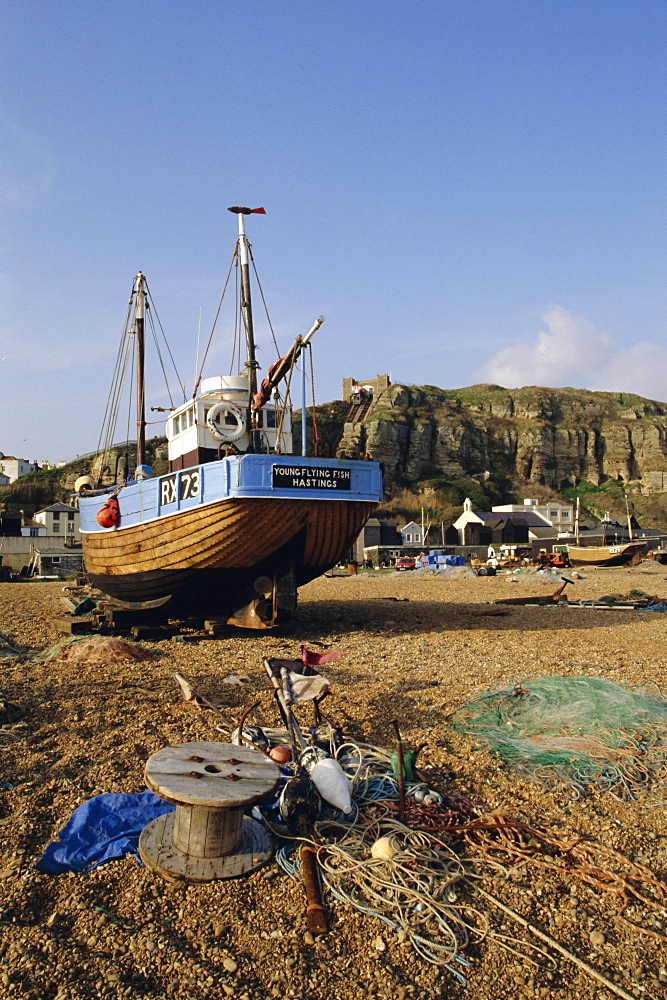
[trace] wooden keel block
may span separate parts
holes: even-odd
[[[244,816],[244,809],[271,794],[278,786],[280,773],[278,767],[264,755],[252,748],[223,743],[190,743],[162,749],[150,757],[144,770],[147,787],[156,795],[176,805],[176,810],[155,820],[145,828],[140,837],[140,854],[144,863],[167,878],[196,882],[203,882],[241,875],[265,863],[272,854],[270,838],[260,823]]]
[[[94,630],[94,625],[90,619],[75,618],[58,618],[53,621],[53,625],[58,632],[66,634],[81,634],[92,633]]]

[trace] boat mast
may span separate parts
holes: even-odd
[[[137,467],[145,464],[145,431],[146,427],[145,414],[145,340],[144,336],[145,316],[145,277],[140,271],[135,278],[135,318],[134,325],[136,356],[137,402],[137,432],[136,461]]]
[[[580,515],[580,498],[578,495],[576,501],[575,526],[575,540],[577,547],[579,544]]]
[[[633,534],[632,523],[630,514],[628,501],[627,494],[624,494],[625,503],[628,529],[629,537],[629,541],[633,541]]]
[[[249,247],[244,224],[244,216],[250,214],[265,214],[264,208],[254,209],[235,206],[227,209],[238,216],[238,241],[239,259],[241,271],[241,308],[244,321],[246,340],[246,367],[248,374],[250,397],[251,401],[257,392],[257,372],[258,364],[256,359],[253,322],[249,267]],[[259,432],[253,428],[250,435],[255,451],[259,446]]]
[[[244,211],[239,211],[238,215],[239,229],[239,257],[241,272],[241,308],[243,312],[246,337],[246,366],[248,370],[250,392],[253,397],[257,390],[257,369],[258,365],[256,361],[250,284],[248,243],[244,225]]]

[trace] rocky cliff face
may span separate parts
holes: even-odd
[[[345,425],[337,454],[364,455],[383,463],[387,479],[417,480],[438,470],[446,477],[476,477],[486,474],[516,476],[557,489],[586,480],[597,485],[609,479],[639,482],[644,492],[667,490],[667,405],[629,394],[529,387],[511,391],[495,385],[480,385],[458,390],[391,385],[378,396],[362,423]]]

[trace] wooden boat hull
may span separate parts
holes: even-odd
[[[267,578],[273,585],[272,601],[286,608],[294,605],[296,589],[339,563],[381,498],[381,481],[370,463],[350,462],[344,470],[346,488],[328,491],[291,488],[266,488],[271,481],[267,467],[278,482],[302,483],[303,479],[287,476],[288,459],[253,455],[200,467],[179,473],[175,485],[173,475],[133,486],[119,495],[121,518],[118,526],[105,530],[94,524],[93,516],[107,496],[81,499],[84,565],[91,582],[109,596],[123,602],[139,604],[169,597],[169,609],[223,616],[232,614],[265,593]],[[315,478],[326,464],[340,476],[341,463],[312,460]],[[229,495],[215,498],[221,482],[235,484]],[[196,481],[197,493],[190,496],[182,484]]]
[[[631,542],[631,543],[603,546],[577,546],[568,544],[567,549],[571,563],[586,565],[604,565],[609,566],[622,565],[630,561],[632,557],[645,549],[645,542]]]
[[[84,559],[86,572],[92,583],[106,593],[121,600],[142,602],[181,592],[181,604],[228,606],[249,589],[254,593],[254,581],[261,576],[282,576],[293,569],[298,587],[319,576],[339,561],[361,529],[375,506],[362,501],[321,501],[241,500],[228,499],[211,506],[203,518],[200,511],[183,513],[147,526],[84,536]]]

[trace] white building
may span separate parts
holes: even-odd
[[[472,541],[469,526],[482,525],[488,527],[491,531],[500,530],[503,522],[512,521],[523,524],[528,528],[528,541],[554,537],[554,528],[542,515],[537,513],[531,504],[525,510],[523,505],[511,505],[501,508],[495,507],[490,511],[474,511],[471,499],[466,497],[463,506],[463,512],[453,523],[452,527],[459,533],[459,544],[479,544]]]
[[[411,545],[424,546],[422,527],[413,521],[398,529],[402,537],[402,544]]]
[[[20,477],[30,472],[40,470],[40,465],[36,462],[30,462],[26,460],[16,458],[13,456],[5,456],[0,453],[0,472],[9,477],[9,482],[13,482]]]
[[[47,534],[47,529],[45,524],[37,522],[33,520],[23,522],[21,529],[21,537],[45,537]]]
[[[523,504],[514,504],[491,507],[492,512],[531,513],[536,514],[553,527],[560,533],[571,533],[574,525],[574,509],[573,505],[557,502],[541,503],[536,499],[523,499]]]
[[[79,511],[75,508],[63,503],[56,503],[34,514],[34,521],[46,526],[46,537],[59,536],[63,541],[80,542],[81,538],[79,528],[79,522],[80,518]]]

